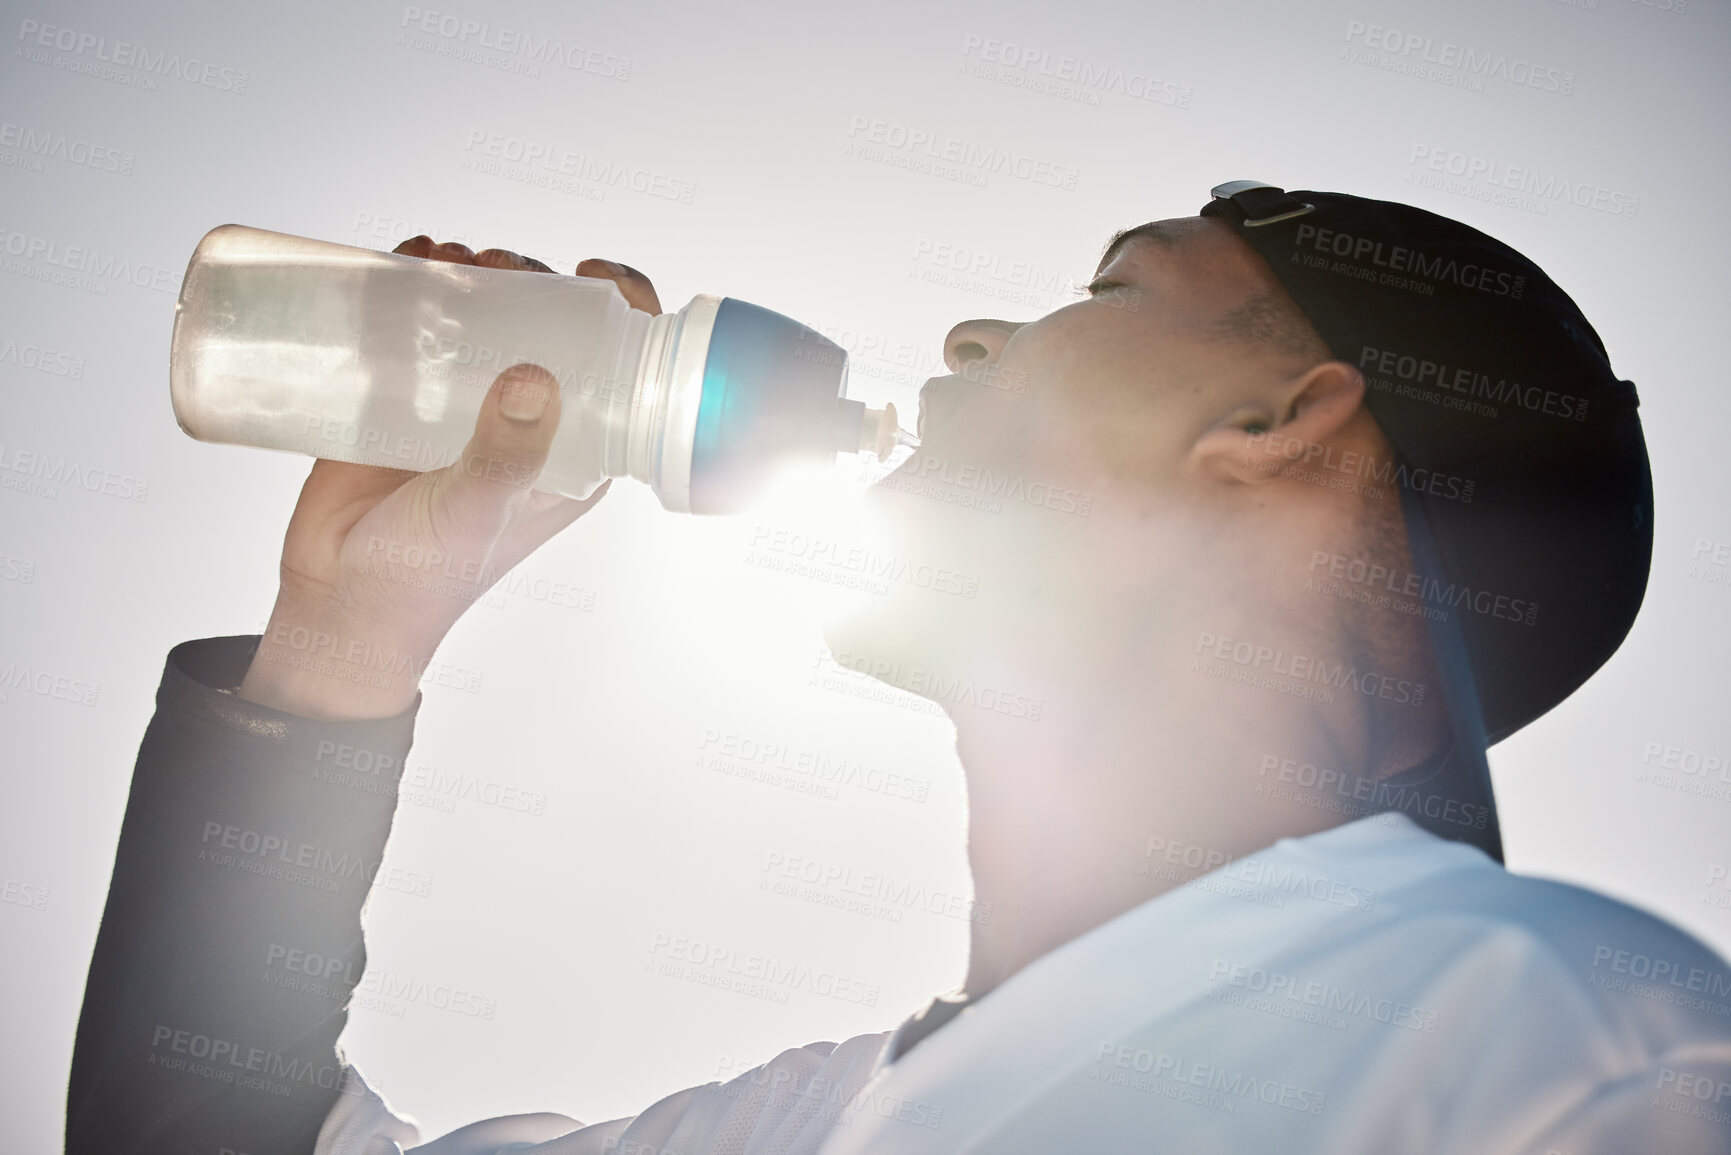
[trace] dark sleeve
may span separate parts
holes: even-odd
[[[204,639],[179,645],[169,654],[153,718],[140,745],[106,905],[90,966],[70,1074],[66,1140],[67,1155],[245,1152],[249,1155],[306,1155],[340,1091],[339,1042],[349,996],[366,966],[360,916],[373,885],[413,889],[416,877],[380,868],[419,699],[405,715],[380,721],[318,722],[275,711],[222,692],[245,676],[257,636]]]

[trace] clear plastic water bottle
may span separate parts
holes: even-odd
[[[192,256],[179,297],[171,351],[171,394],[182,430],[201,440],[256,446],[345,461],[425,471],[458,461],[491,383],[501,371],[522,361],[541,365],[560,382],[561,421],[536,487],[581,499],[610,477],[633,477],[650,485],[666,509],[725,514],[746,505],[787,463],[833,463],[837,452],[870,452],[881,458],[914,439],[899,431],[893,405],[874,411],[846,398],[846,351],[791,319],[735,299],[701,295],[676,312],[655,317],[630,307],[611,280],[483,268],[383,253],[228,224],[207,233]]]

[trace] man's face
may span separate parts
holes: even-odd
[[[1217,336],[1218,318],[1274,283],[1260,259],[1220,221],[1195,218],[1164,223],[1161,237],[1132,237],[1107,254],[1091,287],[1091,297],[1026,324],[974,319],[954,326],[944,344],[951,375],[930,380],[921,391],[920,450],[870,494],[884,553],[978,579],[973,598],[899,586],[876,609],[830,628],[829,643],[843,664],[898,662],[953,676],[978,675],[1007,635],[1023,629],[1056,629],[1086,613],[1104,611],[1124,595],[1158,595],[1162,574],[1195,561],[1184,526],[1207,501],[1206,485],[1189,466],[1189,448],[1275,367],[1270,359]]]

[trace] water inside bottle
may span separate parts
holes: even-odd
[[[635,353],[623,359],[619,340],[628,308],[611,281],[548,276],[441,263],[308,242],[305,260],[288,251],[259,255],[255,230],[228,254],[220,239],[205,252],[184,292],[175,337],[177,413],[195,436],[362,463],[426,471],[457,461],[472,432],[482,402],[497,373],[520,361],[539,363],[559,378],[566,414],[548,466],[574,475],[545,477],[546,487],[593,485],[603,421],[577,419],[576,410],[629,399],[636,372]]]

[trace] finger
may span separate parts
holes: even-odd
[[[498,248],[489,248],[475,254],[474,262],[477,266],[522,271],[530,270],[528,259],[512,251]]]
[[[459,242],[444,242],[433,245],[428,255],[429,259],[446,262],[472,265],[476,263],[474,250]]]
[[[503,249],[487,249],[475,254],[475,262],[478,266],[547,273],[554,273],[553,269],[537,259]]]
[[[654,286],[644,274],[628,266],[609,260],[590,258],[578,265],[575,271],[578,276],[613,280],[631,307],[655,314],[660,314],[662,309]]]
[[[462,535],[487,534],[490,543],[512,511],[526,501],[529,490],[544,464],[559,423],[560,401],[557,379],[539,366],[519,364],[498,375],[482,405],[473,435],[456,463],[441,472],[445,476],[440,511],[452,530]]]
[[[430,237],[423,233],[402,242],[391,251],[396,254],[412,256],[425,259],[435,244]]]

